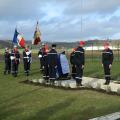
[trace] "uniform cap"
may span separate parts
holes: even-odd
[[[104,46],[109,46],[109,42],[104,42]]]
[[[86,43],[84,41],[80,41],[79,44],[80,45],[84,45]]]

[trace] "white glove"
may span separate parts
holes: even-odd
[[[37,57],[42,58],[42,55],[40,55]]]
[[[11,56],[11,60],[14,60],[16,58],[13,56]]]
[[[26,52],[27,57],[31,52],[29,51],[30,52]]]

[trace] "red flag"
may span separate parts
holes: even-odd
[[[25,41],[23,37],[22,37],[19,33],[17,37],[18,41],[18,45],[23,48],[25,47]]]
[[[15,30],[13,41],[14,44],[18,44],[20,47],[24,48],[25,46],[25,41],[21,34],[17,31],[17,27]]]

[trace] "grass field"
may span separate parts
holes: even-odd
[[[0,66],[0,120],[85,120],[99,116],[104,115],[111,113],[120,111],[120,97],[97,92],[93,91],[83,90],[75,91],[69,90],[65,90],[50,88],[39,86],[31,85],[22,83],[22,81],[26,80],[26,78],[23,72],[23,67],[21,62],[20,69],[20,70],[18,78],[14,78],[10,75],[3,76],[3,71],[4,65],[1,61]],[[100,63],[96,61],[93,62],[90,61],[86,62],[85,72],[85,76],[99,77],[103,77],[102,68]],[[39,71],[39,62],[34,62],[32,65],[31,71],[31,75],[29,77],[30,79],[35,78],[40,78],[41,76],[40,72]],[[119,76],[119,71],[117,71],[119,68],[119,63],[115,63],[113,67],[113,73],[113,77]],[[115,69],[116,72],[114,72]]]

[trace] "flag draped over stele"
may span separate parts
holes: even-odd
[[[41,33],[39,29],[39,23],[37,22],[36,28],[34,34],[33,40],[32,43],[33,45],[37,45],[41,42],[41,38],[39,37],[41,37]]]

